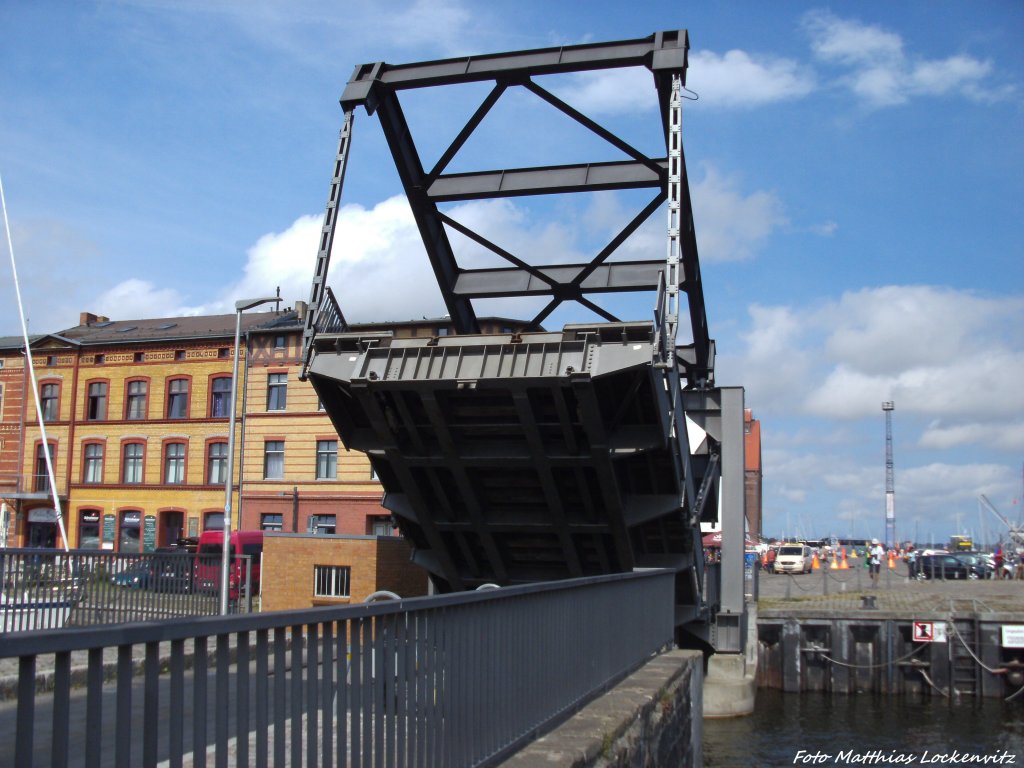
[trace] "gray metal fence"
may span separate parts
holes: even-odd
[[[201,765],[384,766],[469,766],[494,764],[642,664],[673,640],[673,572],[660,570],[425,598],[296,611],[45,632],[0,638],[0,657],[18,657],[18,706],[0,709],[5,733],[14,734],[14,765]],[[53,659],[53,693],[37,692],[37,673],[46,663]],[[105,683],[104,653],[111,657],[112,681]],[[75,674],[84,674],[85,691],[72,688]],[[74,669],[84,656],[85,671]]]
[[[218,614],[220,556],[197,556],[186,551],[132,554],[90,550],[59,551],[51,549],[0,549],[0,632],[16,632]],[[253,590],[251,557],[238,556],[243,585],[231,590],[233,612],[251,612]]]

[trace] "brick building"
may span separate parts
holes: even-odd
[[[83,312],[79,326],[33,340],[32,351],[46,434],[67,533],[71,546],[132,551],[150,550],[210,527],[220,527],[223,514],[229,400],[235,315],[115,321]],[[22,410],[23,435],[19,476],[18,513],[12,543],[17,546],[62,546],[44,464],[42,436],[30,402]],[[267,321],[269,313],[254,313],[242,318],[246,329]]]
[[[410,564],[410,547],[403,538],[388,536],[371,536],[268,533],[265,537],[262,572],[262,611],[283,610],[364,602],[371,593],[383,590],[392,592],[403,598],[427,594],[427,571]]]
[[[744,409],[744,434],[745,468],[744,486],[745,490],[745,510],[747,521],[747,531],[752,535],[759,538],[762,534],[762,473],[760,421],[753,418],[751,409]]]
[[[226,476],[230,393],[236,314],[118,321],[83,312],[77,327],[31,339],[32,354],[63,520],[70,546],[144,552],[222,525]],[[304,304],[293,310],[243,313],[234,464],[237,479],[232,504],[243,529],[323,534],[387,535],[392,532],[389,513],[381,507],[382,491],[364,454],[346,451],[310,384],[299,380]],[[0,499],[9,507],[7,546],[63,546],[45,467],[44,443],[27,385],[21,339],[0,339]],[[452,331],[445,318],[410,322],[356,325],[353,331],[411,336],[440,336]],[[490,318],[481,320],[485,332],[506,332],[521,327],[521,322]]]

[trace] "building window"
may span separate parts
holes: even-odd
[[[315,535],[333,535],[336,531],[336,515],[311,515],[309,519],[309,532]]]
[[[226,443],[210,443],[207,468],[207,483],[212,485],[225,484],[227,477],[227,465],[228,447]]]
[[[174,359],[177,361],[182,361],[186,359],[186,354],[184,350],[176,350],[174,354]]]
[[[230,406],[231,377],[219,377],[212,380],[211,395],[210,414],[212,418],[228,417]]]
[[[213,511],[204,513],[203,520],[204,530],[215,531],[223,530],[224,524],[224,513],[221,511]]]
[[[283,479],[284,475],[284,441],[265,441],[265,448],[264,471],[264,479]]]
[[[164,471],[164,480],[165,484],[182,484],[185,480],[185,443],[168,443],[165,448]]]
[[[438,327],[436,335],[440,337],[449,335],[449,327]]]
[[[47,356],[46,363],[47,367],[53,367],[57,365],[57,356]]]
[[[287,392],[287,373],[274,373],[268,375],[267,398],[267,411],[285,410],[286,406]]]
[[[97,443],[90,443],[85,445],[84,449],[83,468],[83,483],[102,483],[104,448],[103,444]]]
[[[133,356],[134,362],[139,363],[145,361],[145,352],[135,352]]]
[[[261,530],[266,531],[283,531],[283,515],[278,513],[265,513],[261,515]]]
[[[219,359],[225,359],[229,358],[229,348],[218,348],[218,355],[217,355]]]
[[[50,463],[53,464],[55,453],[53,445],[40,443],[36,449],[35,472],[35,485],[34,489],[36,492],[47,493],[51,490],[50,486],[46,458],[46,449],[48,445],[49,451]]]
[[[273,343],[273,349],[285,349],[287,345],[286,337],[283,335],[275,335]]]
[[[129,443],[124,445],[123,450],[123,482],[127,484],[143,483],[144,457],[144,445],[140,443]]]
[[[337,440],[319,440],[317,444],[316,479],[321,480],[336,479],[337,473]]]
[[[104,382],[93,382],[88,385],[88,394],[86,419],[91,421],[98,420],[104,420],[106,416],[107,392],[107,384]]]
[[[187,379],[174,379],[169,382],[168,387],[167,418],[174,419],[180,419],[187,418],[188,414],[188,400],[189,396]]]
[[[54,383],[48,383],[42,385],[40,389],[40,403],[43,420],[47,422],[58,420],[59,402],[59,385]]]
[[[100,365],[104,364],[105,360],[105,358],[103,354],[97,354],[94,361],[96,365]]]
[[[78,547],[84,549],[99,549],[101,546],[100,533],[100,521],[101,515],[99,510],[82,510],[79,514],[79,528]]]
[[[377,536],[388,536],[392,535],[393,526],[390,517],[378,516],[369,518],[370,530],[370,535]]]
[[[314,565],[314,597],[350,597],[350,566]]]
[[[142,512],[135,510],[128,510],[121,513],[119,537],[118,540],[118,551],[123,552],[131,552],[136,553],[140,551],[141,537],[141,526]]]
[[[127,383],[126,402],[126,418],[130,420],[141,420],[146,418],[147,382],[143,381],[131,381]]]

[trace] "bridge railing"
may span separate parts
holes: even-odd
[[[14,734],[14,764],[91,765],[205,765],[209,757],[216,765],[373,766],[475,766],[496,763],[627,675],[673,641],[674,573],[651,571],[344,607],[167,621],[0,636],[0,660],[18,658],[17,706],[15,722],[4,723],[5,732]],[[52,664],[52,692],[37,691],[37,673]],[[85,694],[71,691],[76,676],[84,678]]]

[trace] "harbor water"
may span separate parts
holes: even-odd
[[[940,697],[914,699],[868,695],[795,694],[768,689],[758,689],[754,714],[747,717],[704,721],[704,765],[708,768],[735,768],[751,766],[918,765],[942,766],[979,765],[1024,765],[1024,692],[1014,700],[962,698],[954,703]]]

